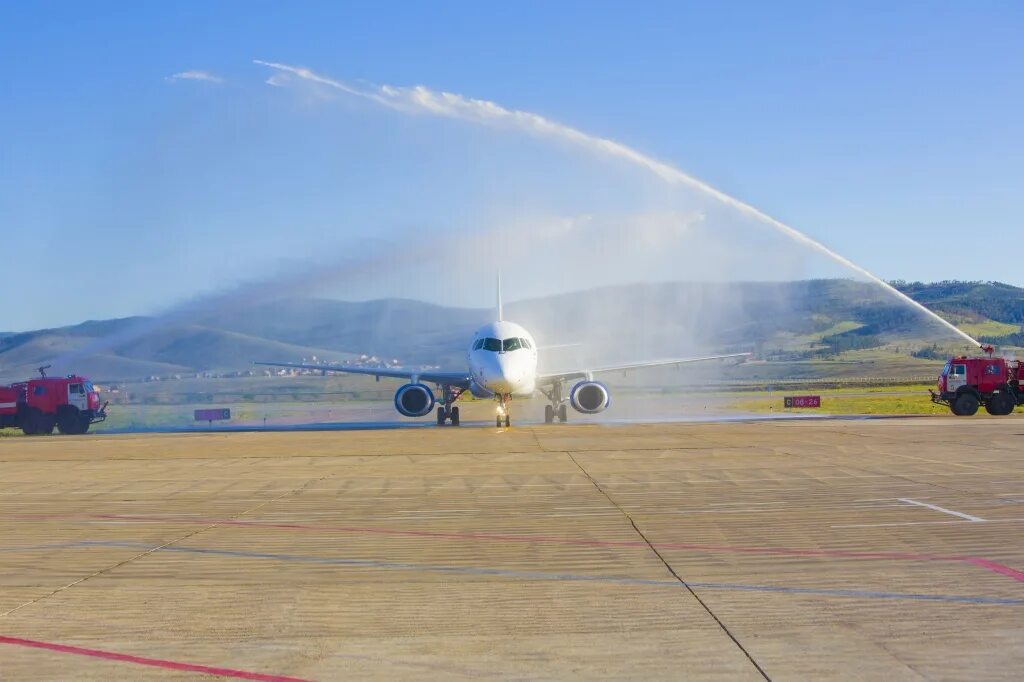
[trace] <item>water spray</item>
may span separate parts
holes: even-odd
[[[741,213],[769,226],[798,243],[805,245],[874,283],[976,347],[984,348],[980,342],[871,272],[833,251],[818,241],[746,203],[721,191],[669,164],[655,159],[621,143],[589,134],[530,112],[508,109],[490,101],[470,98],[457,94],[434,91],[423,86],[403,87],[383,85],[370,89],[364,89],[320,75],[306,68],[259,60],[253,60],[258,64],[306,81],[326,86],[400,112],[410,114],[426,114],[484,125],[506,126],[541,137],[558,139],[600,154],[618,159],[647,170],[668,183],[690,187]]]

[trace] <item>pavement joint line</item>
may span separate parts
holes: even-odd
[[[642,531],[628,512],[613,499],[578,461],[569,450],[564,452],[593,485],[597,491],[618,509],[636,532],[679,584],[681,584],[715,622],[719,627],[739,649],[765,681],[771,682],[771,678],[738,639],[697,593],[693,587],[678,574]],[[538,446],[544,449],[538,439]]]
[[[898,498],[899,501],[910,505],[914,505],[926,508],[943,513],[961,518],[971,522],[986,522],[983,518],[952,510],[936,505],[908,498]]]
[[[949,462],[893,452],[888,456],[910,459],[914,460],[942,466],[955,466],[967,468],[978,469],[991,473],[1005,473],[1000,469],[987,468],[976,464],[970,464],[959,462]]]
[[[206,526],[195,530],[172,540],[82,577],[47,593],[0,613],[0,618],[4,618],[22,609],[40,602],[96,577],[109,572],[172,545],[222,525],[224,525],[224,521],[216,521]],[[256,511],[264,506],[277,501],[291,494],[297,494],[314,483],[323,480],[329,476],[324,476],[317,479],[310,479],[303,485],[291,491],[260,503],[235,515],[235,519],[246,514]]]
[[[916,480],[906,475],[882,472],[861,466],[857,466],[849,463],[847,467],[852,470],[866,472],[870,477],[889,478],[893,478],[903,480],[919,486],[925,486],[938,488],[962,494],[971,494],[970,491],[966,491],[932,482],[926,483]],[[990,475],[996,472],[984,471],[972,471],[968,472],[959,472],[943,474],[939,473],[929,474],[933,477],[947,476],[955,476],[958,478],[963,476],[980,475]],[[815,458],[817,455],[805,455],[804,458]],[[782,454],[791,455],[792,453],[781,451]],[[826,478],[822,477],[817,481]]]

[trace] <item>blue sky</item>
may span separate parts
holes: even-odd
[[[352,84],[423,85],[531,112],[631,147],[673,165],[781,219],[886,279],[996,279],[1024,286],[1018,257],[996,258],[1010,241],[1019,242],[1024,178],[1024,6],[1017,2],[939,3],[437,3],[71,3],[6,4],[0,11],[0,51],[5,65],[0,104],[0,220],[6,282],[28,283],[3,296],[0,330],[15,330],[157,311],[184,299],[336,253],[350,258],[360,244],[412,233],[443,250],[474,225],[518,225],[566,216],[622,216],[674,211],[711,211],[707,224],[731,221],[693,197],[679,197],[619,164],[516,133],[387,112],[321,88],[267,86],[273,72],[252,59],[299,65]],[[412,271],[408,280],[392,276],[387,287],[331,290],[337,295],[418,294]],[[487,304],[491,300],[465,283],[451,302]],[[794,269],[789,257],[770,276],[815,274],[816,266]],[[208,73],[214,80],[172,77],[189,71]]]

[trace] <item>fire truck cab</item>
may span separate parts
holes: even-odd
[[[63,377],[44,377],[0,387],[0,427],[20,427],[26,435],[51,434],[55,427],[63,434],[85,434],[92,424],[106,419],[106,404],[101,406],[99,392],[87,378],[75,375]]]
[[[1021,362],[1016,360],[1011,361],[990,355],[989,357],[954,357],[947,362],[938,378],[936,390],[931,392],[933,402],[949,406],[952,413],[958,416],[970,416],[976,413],[981,405],[991,415],[1010,415],[1017,405],[1024,404],[1024,396],[1020,382]]]

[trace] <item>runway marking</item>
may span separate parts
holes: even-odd
[[[843,524],[831,525],[830,527],[835,529],[848,528],[874,528],[889,527],[912,526],[945,525],[966,525],[965,521],[922,521],[918,522],[897,522],[862,524]],[[1015,523],[1024,522],[1024,518],[1012,518],[1010,519],[996,519],[983,521],[986,523],[992,524],[1003,523]]]
[[[34,551],[50,549],[61,549],[76,546],[77,543],[73,542],[66,542],[64,543],[55,543],[38,545],[15,547],[0,547],[0,552],[17,552]]]
[[[678,581],[635,578],[624,576],[592,575],[530,571],[484,567],[423,564],[362,559],[353,559],[270,553],[168,545],[153,551],[209,555],[355,567],[483,575],[539,580],[598,582],[632,585],[660,586],[678,588]],[[1024,605],[1024,599],[961,595],[886,592],[832,588],[812,588],[765,585],[703,582],[689,582],[690,586],[710,589],[770,592],[858,598],[901,600],[917,600],[1001,605]],[[81,541],[71,545],[80,548],[107,547],[150,548],[146,543],[118,541]]]
[[[961,518],[973,522],[984,522],[985,519],[967,514],[948,509],[943,507],[907,498],[898,498],[899,501],[908,504],[919,506]]]
[[[193,672],[214,676],[263,682],[310,682],[301,678],[251,672],[233,669],[144,657],[134,655],[49,642],[17,638],[0,635],[0,644],[19,646],[47,650],[62,653],[90,657],[186,672]]]
[[[972,564],[985,568],[992,571],[1006,575],[1020,581],[1024,581],[1024,572],[1019,571],[998,563],[994,562],[978,557],[969,557],[964,560]]]
[[[647,548],[647,543],[639,541],[594,540],[574,538],[556,538],[543,536],[458,532],[425,531],[337,526],[320,526],[292,523],[275,523],[229,519],[211,519],[199,517],[137,516],[110,514],[96,514],[83,517],[65,516],[59,518],[108,519],[147,522],[197,524],[319,532],[332,532],[440,539],[548,544],[574,546]],[[877,552],[781,547],[754,547],[723,545],[707,545],[687,543],[653,543],[657,549],[676,549],[712,553],[726,553],[882,560],[966,562],[1024,582],[1024,573],[997,563],[978,557],[896,552]],[[962,521],[938,521],[934,522],[904,522],[896,524],[852,524],[831,526],[835,528],[867,527],[895,525],[926,525],[960,523]],[[1020,521],[1024,519],[1001,519],[987,522],[992,523]],[[997,570],[992,566],[1002,566],[1002,570]]]

